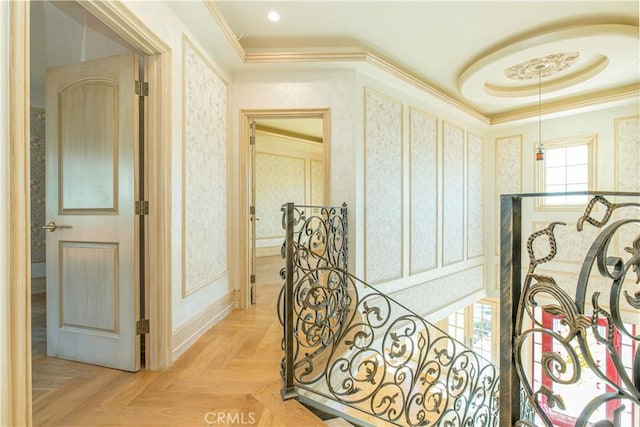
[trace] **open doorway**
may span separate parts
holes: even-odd
[[[281,249],[284,239],[281,206],[289,201],[300,205],[319,206],[326,205],[328,200],[328,186],[329,122],[328,111],[298,112],[281,112],[273,111],[247,114],[247,125],[252,134],[254,143],[250,145],[247,175],[249,224],[248,243],[248,274],[249,280],[247,292],[251,304],[255,304],[260,286],[281,286],[282,282],[279,273],[282,266]]]
[[[9,67],[11,103],[9,107],[9,133],[13,136],[12,145],[16,158],[8,170],[11,196],[8,207],[13,216],[16,233],[9,236],[9,247],[14,248],[9,255],[9,274],[12,285],[9,333],[14,339],[8,350],[11,363],[9,393],[12,397],[9,418],[16,424],[31,424],[32,400],[40,393],[32,392],[31,325],[31,273],[30,240],[20,236],[30,233],[31,221],[29,207],[30,186],[29,171],[24,169],[30,155],[30,70],[33,65],[29,61],[31,42],[30,28],[39,23],[30,24],[33,7],[39,2],[12,2],[8,8],[11,15],[11,29],[8,40],[12,58]],[[81,3],[88,10],[146,56],[145,72],[150,83],[146,110],[147,138],[156,142],[146,147],[148,163],[147,172],[147,198],[157,208],[145,219],[148,230],[162,230],[170,226],[171,194],[164,184],[165,178],[164,172],[170,163],[170,116],[171,94],[165,88],[170,87],[170,74],[171,60],[169,46],[125,8],[103,2]],[[171,328],[169,307],[171,282],[169,270],[171,255],[168,239],[153,233],[147,233],[148,240],[146,270],[150,280],[157,284],[152,294],[146,293],[150,328],[144,339],[148,347],[146,365],[148,369],[160,369],[171,364]]]
[[[84,243],[86,230],[80,240],[72,234],[89,218],[93,218],[96,226],[105,232],[112,217],[126,215],[128,211],[125,206],[118,206],[118,198],[124,193],[134,196],[138,189],[133,188],[140,170],[136,162],[138,133],[133,126],[125,133],[121,125],[117,134],[102,136],[99,125],[104,115],[92,119],[84,111],[90,107],[85,104],[98,93],[123,82],[98,82],[92,85],[91,80],[110,59],[102,59],[98,65],[79,75],[80,86],[74,87],[70,75],[80,68],[85,68],[100,58],[124,58],[132,80],[138,77],[136,51],[100,21],[75,2],[45,2],[32,3],[30,18],[30,75],[31,239],[32,275],[32,358],[49,355],[111,366],[122,366],[93,356],[95,351],[76,351],[65,348],[61,330],[83,329],[82,334],[109,333],[109,318],[114,332],[120,335],[125,328],[117,324],[119,317],[117,295],[126,284],[116,273],[111,281],[108,274],[91,275],[91,268],[101,256],[107,262],[125,248],[124,242]],[[139,255],[131,251],[131,286],[136,296],[141,283],[133,266]],[[59,215],[67,230],[61,238],[48,220]],[[129,246],[133,249],[138,238],[131,210]],[[123,113],[133,122],[136,110],[133,94]],[[78,296],[87,304],[94,304],[92,314],[84,315],[88,308],[74,311],[73,307],[78,307]],[[60,86],[51,90],[52,81],[49,70],[55,69],[60,72],[54,82]],[[80,154],[81,144],[84,154],[81,163],[75,167],[72,160]],[[69,123],[89,122],[83,129],[73,129]],[[113,284],[112,298],[100,288],[108,288]],[[110,103],[108,94],[97,103]],[[109,199],[109,187],[114,190],[115,198]],[[123,151],[131,156],[122,163]],[[102,191],[100,202],[94,195]],[[102,211],[109,216],[97,218]],[[123,122],[115,115],[114,123]],[[130,370],[137,363],[127,363]],[[126,179],[124,187],[118,184]],[[123,259],[113,258],[119,264]],[[100,255],[86,257],[91,253]],[[112,141],[121,141],[113,146]],[[72,115],[81,114],[81,118]]]

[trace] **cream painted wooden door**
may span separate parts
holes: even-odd
[[[137,75],[137,58],[131,53],[47,70],[46,86],[46,166],[47,170],[46,207],[48,224],[47,245],[47,354],[51,356],[131,371],[140,370],[139,339],[135,333],[139,310],[139,280],[137,272],[138,222],[135,213],[135,200],[137,184],[137,97],[135,93],[135,79]]]

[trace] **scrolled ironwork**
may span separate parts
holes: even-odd
[[[534,419],[549,427],[553,426],[554,411],[566,409],[566,396],[554,390],[554,385],[571,386],[577,395],[581,395],[580,382],[586,371],[592,372],[605,387],[604,392],[588,398],[580,412],[571,415],[578,427],[587,425],[621,427],[625,408],[634,407],[636,412],[640,411],[640,324],[636,324],[637,334],[627,327],[621,307],[623,302],[640,314],[640,289],[637,285],[640,281],[640,236],[629,235],[627,225],[640,224],[640,217],[619,219],[611,222],[614,210],[627,207],[640,207],[640,203],[612,203],[600,194],[589,201],[584,213],[577,221],[577,231],[582,232],[585,222],[601,229],[585,255],[574,284],[563,283],[561,287],[557,278],[536,272],[540,265],[553,261],[557,253],[557,244],[553,229],[561,223],[553,222],[544,229],[533,233],[527,241],[526,248],[529,255],[529,268],[525,276],[514,323],[513,349],[515,369],[522,387],[521,401],[532,408],[535,414],[530,412],[514,424],[525,426],[536,425]],[[529,356],[534,337],[551,342],[550,349],[540,354],[541,371],[538,386],[534,389]],[[615,341],[619,335],[636,344],[632,346],[632,367],[626,367],[619,346]],[[558,319],[562,327],[559,331],[546,326],[535,317],[535,308]],[[542,235],[549,239],[550,251],[545,255],[536,255],[534,250],[535,240]],[[630,243],[623,248],[627,256],[612,250],[614,239]],[[595,219],[592,212],[598,203],[606,208],[601,220]],[[609,283],[607,291],[592,284],[596,275]],[[606,406],[611,419],[593,419],[600,410]],[[603,353],[610,370],[607,371],[596,355]],[[573,296],[567,291],[568,285],[573,285],[576,292]],[[637,276],[627,280],[632,271]]]
[[[302,213],[295,213],[298,220],[293,239],[288,239],[293,247],[293,270],[292,274],[294,323],[293,374],[295,387],[350,407],[389,423],[399,425],[498,426],[498,371],[496,367],[422,318],[354,276],[347,271],[346,230],[346,208],[342,207],[342,219],[338,220],[330,214],[339,211],[330,209],[314,222]],[[279,311],[285,310],[282,297],[279,302]]]

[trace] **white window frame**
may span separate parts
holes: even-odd
[[[583,145],[587,145],[588,161],[588,182],[587,191],[595,190],[596,176],[596,157],[597,135],[592,135],[588,135],[557,139],[543,142],[546,151],[553,149],[570,147]],[[572,204],[547,204],[545,197],[536,198],[536,210],[582,210],[588,201]],[[545,161],[536,161],[535,169],[536,177],[536,191],[542,193],[546,192],[546,165]]]
[[[484,298],[473,303],[464,308],[456,311],[463,311],[464,319],[464,337],[463,344],[472,350],[474,304],[482,304],[490,306],[492,311],[491,320],[491,358],[488,360],[498,367],[499,365],[499,310],[499,306],[498,301],[492,298]],[[452,336],[449,329],[449,316],[457,312],[452,312],[445,318],[436,325],[448,334]]]

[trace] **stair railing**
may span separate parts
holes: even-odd
[[[318,403],[321,407],[341,408],[363,424],[481,426],[496,426],[498,421],[498,371],[495,366],[410,310],[349,273],[347,269],[347,210],[345,204],[340,208],[316,208],[316,213],[308,213],[315,208],[287,204],[283,208],[283,222],[287,231],[283,251],[287,266],[280,272],[285,282],[278,303],[280,320],[284,327],[282,374],[284,385],[282,391],[283,399],[304,397],[307,404]]]
[[[526,241],[522,240],[523,212],[533,212],[533,203],[559,194],[518,194],[501,196],[501,261],[500,426],[553,426],[558,425],[612,427],[640,426],[640,193],[577,192],[559,195],[590,198],[583,214],[569,228],[564,221],[541,222]],[[577,263],[580,267],[578,271],[569,271],[570,265]],[[521,259],[526,250],[528,263]]]

